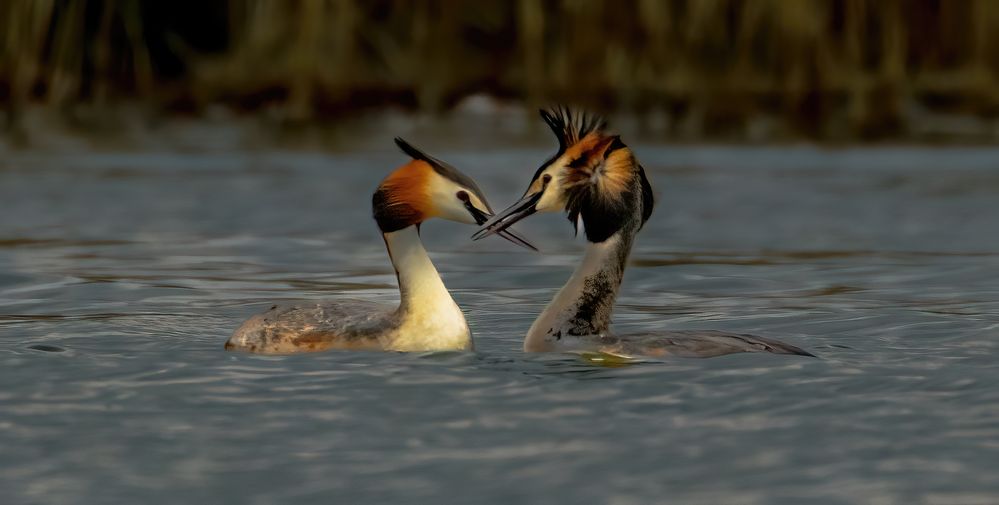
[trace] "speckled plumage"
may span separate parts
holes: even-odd
[[[253,316],[240,326],[226,344],[226,349],[237,349],[260,353],[288,353],[334,349],[376,350],[383,349],[389,339],[386,330],[398,326],[400,317],[395,307],[359,300],[342,301],[295,305],[286,304],[273,306],[263,313]]]

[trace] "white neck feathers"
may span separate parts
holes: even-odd
[[[383,234],[390,257],[398,277],[401,302],[398,311],[400,325],[393,342],[386,347],[396,350],[419,350],[470,349],[472,345],[466,321],[460,309],[453,300],[424,248],[415,225],[396,231]]]

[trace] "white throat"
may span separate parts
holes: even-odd
[[[400,324],[391,343],[385,347],[395,350],[412,351],[439,349],[472,349],[472,343],[470,333],[463,314],[451,296],[423,246],[416,225],[400,230],[383,234],[390,257],[397,273],[401,301],[398,311]]]
[[[580,336],[599,335],[607,332],[614,301],[624,272],[624,263],[630,250],[631,239],[618,233],[603,242],[589,244],[582,260],[571,277],[532,325],[524,341],[524,350],[530,352],[546,352],[562,347],[570,347],[577,343]]]

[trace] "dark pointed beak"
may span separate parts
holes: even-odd
[[[473,240],[479,240],[494,234],[499,234],[508,233],[508,228],[517,222],[527,217],[536,212],[536,207],[542,196],[544,191],[543,190],[532,194],[525,195],[523,198],[481,225],[478,231],[472,235]]]
[[[520,246],[535,251],[539,250],[524,238],[515,232],[511,230],[504,229],[504,230],[497,232],[501,237],[511,242]],[[465,206],[476,222],[480,226],[488,221],[492,214],[477,208],[468,201],[466,201]]]

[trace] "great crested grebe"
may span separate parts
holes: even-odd
[[[599,351],[619,355],[709,357],[741,352],[763,352],[812,356],[808,352],[788,344],[755,336],[714,331],[680,331],[616,336],[609,332],[611,313],[635,237],[651,214],[654,202],[652,189],[643,169],[632,152],[617,136],[604,133],[606,122],[597,116],[574,114],[564,107],[550,111],[542,110],[540,115],[558,137],[559,151],[538,169],[522,199],[492,218],[472,236],[477,239],[506,231],[512,224],[536,212],[565,210],[574,227],[582,222],[588,245],[582,261],[565,285],[531,326],[523,343],[526,352],[545,352],[565,350]]]
[[[244,322],[226,342],[225,349],[261,353],[290,353],[320,351],[330,349],[413,351],[470,350],[473,346],[470,331],[462,312],[450,295],[421,242],[418,229],[423,221],[437,217],[469,224],[482,224],[493,214],[484,195],[473,180],[448,164],[429,156],[397,137],[396,143],[413,160],[394,171],[379,184],[372,201],[374,218],[381,232],[398,280],[401,301],[397,309],[366,301],[327,302],[303,305],[276,305]],[[505,229],[504,238],[525,247],[534,249],[526,240]]]

